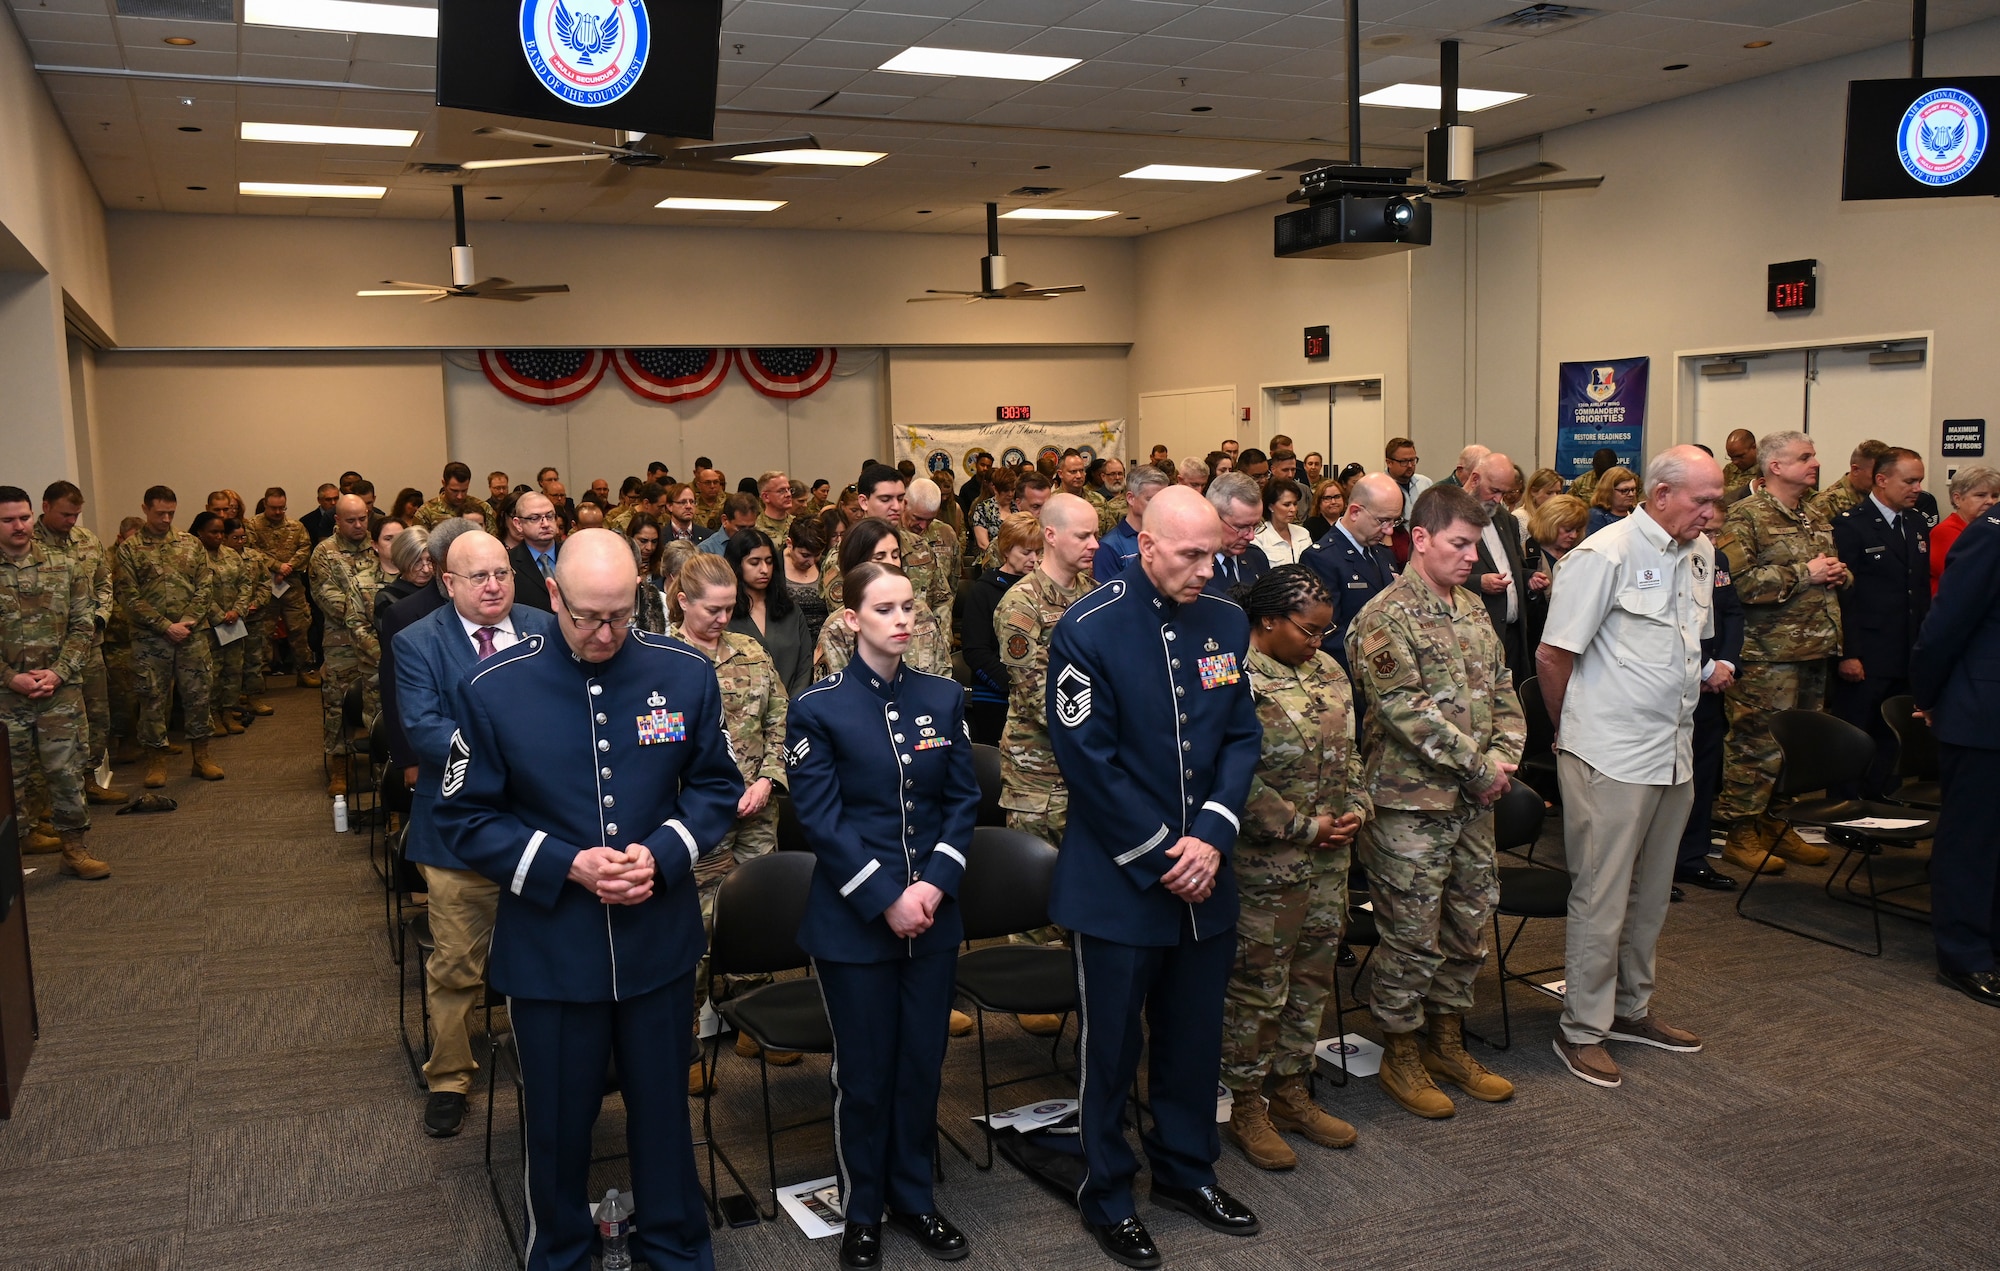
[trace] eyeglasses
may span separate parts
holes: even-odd
[[[1292,615],[1286,615],[1286,620],[1311,641],[1316,644],[1320,643],[1331,628],[1327,627],[1315,630],[1299,622]]]
[[[564,614],[580,635],[589,636],[607,627],[616,632],[621,632],[630,627],[635,617],[629,612],[612,618],[580,617],[575,614],[561,587],[557,582],[556,591],[563,604]]]
[[[490,583],[503,581],[514,576],[515,572],[512,568],[503,568],[498,570],[486,571],[464,574],[446,570],[447,576],[460,578],[471,583],[476,587],[483,588]]]
[[[553,522],[556,518],[553,512],[537,514],[515,514],[515,519],[528,523],[536,523]]]

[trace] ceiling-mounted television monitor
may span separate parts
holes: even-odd
[[[1862,200],[1979,196],[2000,196],[2000,154],[1995,154],[1993,131],[2000,108],[2000,76],[1957,77],[1852,81],[1849,90],[1842,200]]]
[[[440,9],[437,104],[443,106],[524,118],[703,140],[713,139],[722,0],[441,0]]]

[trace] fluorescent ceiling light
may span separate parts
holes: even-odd
[[[731,156],[732,160],[746,163],[859,167],[868,166],[886,157],[886,152],[855,151],[832,149],[804,148],[772,151],[752,154]]]
[[[1034,81],[1047,80],[1079,64],[1081,59],[933,48],[913,47],[881,64],[879,70],[925,75],[974,77]]]
[[[786,200],[762,200],[695,197],[669,197],[656,204],[658,208],[676,210],[699,210],[722,211],[767,212],[776,210],[786,205]]]
[[[1149,164],[1123,174],[1124,179],[1142,179],[1217,182],[1233,181],[1257,174],[1261,170],[1223,167],[1164,164]]]
[[[1105,219],[1119,214],[1114,210],[1086,210],[1040,207],[1025,207],[1011,210],[1001,214],[1001,219],[1090,221]]]
[[[351,199],[380,199],[386,194],[387,186],[343,185],[245,181],[239,183],[239,194],[253,196],[346,198]]]
[[[419,135],[418,130],[274,123],[244,121],[240,127],[240,137],[247,141],[311,144],[411,147]]]
[[[356,0],[244,0],[244,20],[247,24],[360,33],[374,33],[435,38],[438,32],[438,13],[436,9],[395,4],[367,3]]]
[[[1437,111],[1441,104],[1440,86],[1400,83],[1362,95],[1360,101],[1366,105]],[[1458,92],[1458,108],[1463,113],[1472,113],[1525,98],[1528,94],[1502,91],[1461,88]]]

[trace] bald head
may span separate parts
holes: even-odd
[[[368,537],[367,526],[369,511],[368,505],[359,495],[341,495],[335,502],[334,510],[336,531],[345,539],[356,542],[363,541]]]
[[[1212,503],[1189,486],[1174,486],[1162,490],[1148,502],[1139,541],[1141,564],[1151,582],[1164,598],[1184,603],[1195,600],[1215,571],[1214,557],[1224,538],[1224,526]]]
[[[1073,584],[1077,575],[1089,567],[1098,547],[1096,510],[1082,498],[1066,492],[1058,492],[1050,497],[1039,514],[1043,532],[1044,545],[1040,569],[1064,587]]]
[[[1039,513],[1039,518],[1045,529],[1053,528],[1063,532],[1078,529],[1087,523],[1094,528],[1097,520],[1095,509],[1083,498],[1066,492],[1059,492],[1050,496]]]
[[[1462,485],[1467,475],[1473,471],[1479,463],[1489,457],[1492,453],[1488,447],[1474,443],[1463,448],[1458,459],[1455,471]]]
[[[1404,496],[1401,488],[1394,479],[1385,473],[1378,472],[1364,475],[1356,480],[1348,495],[1349,506],[1357,502],[1364,502],[1379,516],[1390,519],[1400,516]]]
[[[459,531],[451,539],[446,551],[442,584],[456,611],[468,621],[481,625],[493,625],[504,619],[513,607],[515,592],[506,549],[500,541],[482,530],[467,528]]]
[[[623,536],[605,529],[580,530],[568,539],[559,558],[551,588],[551,602],[559,618],[558,627],[578,660],[597,664],[615,655],[626,640],[636,600],[637,570],[633,552]],[[594,629],[580,632],[577,624]]]
[[[1495,452],[1488,452],[1479,459],[1461,481],[1466,491],[1484,503],[1495,506],[1503,505],[1506,498],[1514,493],[1517,479],[1514,465],[1508,456]]]

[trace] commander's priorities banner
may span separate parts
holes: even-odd
[[[1647,399],[1648,357],[1560,363],[1555,471],[1567,481],[1590,471],[1596,450],[1608,447],[1617,453],[1619,463],[1635,472],[1642,471],[1644,454],[1643,434]]]
[[[1036,464],[1045,453],[1058,458],[1066,448],[1076,447],[1089,459],[1114,456],[1123,458],[1125,419],[1086,421],[1010,422],[897,426],[894,431],[897,460],[908,459],[933,477],[948,471],[961,482],[972,473],[977,456],[990,453],[997,465]]]

